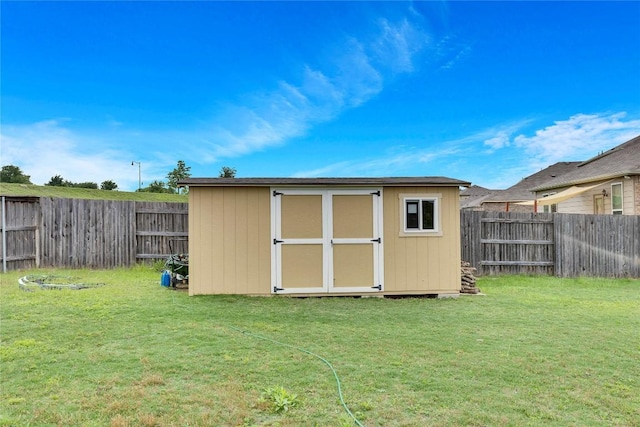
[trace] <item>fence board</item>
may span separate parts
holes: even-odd
[[[461,217],[462,259],[471,263],[480,274],[524,273],[529,274],[554,274],[561,277],[591,276],[598,277],[640,277],[640,216],[512,213],[500,212],[462,211]]]
[[[483,215],[484,211],[469,211],[463,210],[461,214],[461,259],[468,262],[479,271],[481,268],[480,263],[482,259],[480,225],[480,221]]]
[[[41,236],[41,245],[42,249],[41,262],[43,266],[79,268],[111,268],[119,266],[129,266],[135,263],[134,230],[131,226],[135,207],[133,202],[126,201],[42,198],[41,203],[42,207]]]
[[[136,233],[135,237],[137,250],[136,259],[165,259],[172,253],[188,253],[188,203],[168,203],[146,202],[136,202],[136,215],[135,219]]]
[[[580,215],[564,214],[557,217],[555,225],[557,244],[556,263],[558,267],[557,275],[561,277],[592,276],[603,277],[640,277],[640,216],[598,215]]]

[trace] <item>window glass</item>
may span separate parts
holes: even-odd
[[[615,183],[617,184],[612,184],[611,188],[611,192],[612,214],[622,214],[623,209],[622,190],[622,183]]]
[[[434,210],[435,204],[433,200],[422,200],[422,229],[427,230],[434,230]]]
[[[411,200],[406,202],[406,225],[407,229],[419,229],[419,220],[418,209],[419,205],[418,201]]]

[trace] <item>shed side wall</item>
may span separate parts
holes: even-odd
[[[270,294],[270,206],[269,189],[262,187],[192,187],[190,191],[189,216],[189,229],[194,231],[189,238],[189,271],[189,295],[208,294]]]
[[[384,250],[385,294],[457,293],[460,289],[460,233],[459,190],[455,187],[385,187],[384,191]],[[403,221],[399,200],[399,195],[404,193],[415,194],[441,194],[440,205],[440,221],[442,233],[438,236],[400,236],[399,228]]]

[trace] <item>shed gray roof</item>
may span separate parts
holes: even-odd
[[[504,190],[495,191],[488,197],[482,201],[483,203],[492,202],[516,202],[534,200],[533,188],[542,184],[556,177],[560,177],[575,169],[581,162],[575,162],[559,162],[548,167],[536,173],[524,178],[516,184]]]
[[[563,175],[559,175],[555,178],[539,184],[532,189],[535,191],[541,191],[574,185],[607,180],[628,175],[640,175],[640,135],[603,153],[577,165],[577,167]]]
[[[182,186],[199,187],[213,186],[217,187],[224,186],[313,186],[317,187],[322,186],[369,186],[373,185],[382,186],[470,186],[470,182],[444,177],[388,177],[380,178],[358,177],[351,178],[190,178],[181,180],[177,183]]]

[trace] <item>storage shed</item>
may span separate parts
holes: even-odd
[[[459,188],[471,183],[444,177],[387,178],[191,178],[180,181],[180,185],[189,187],[189,294],[234,294],[257,295],[291,294],[301,296],[320,295],[399,295],[458,294],[460,287],[460,235]]]

